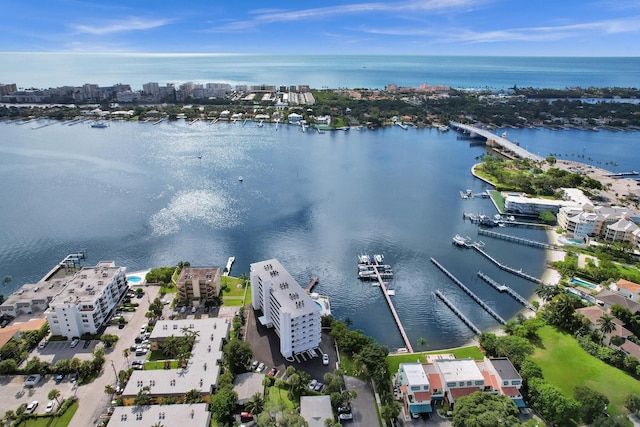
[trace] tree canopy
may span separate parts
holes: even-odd
[[[520,422],[518,416],[519,412],[514,402],[506,396],[502,395],[495,395],[478,391],[466,396],[457,399],[453,411],[453,423],[454,427],[480,427],[519,426]]]

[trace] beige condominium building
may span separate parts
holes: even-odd
[[[219,296],[221,289],[221,273],[219,267],[184,267],[181,272],[177,281],[176,281],[179,300],[185,301],[194,306],[203,306],[206,302]]]

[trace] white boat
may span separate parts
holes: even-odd
[[[508,137],[508,132],[506,131],[504,131],[501,135],[502,138],[507,139]]]
[[[446,125],[440,125],[442,126],[438,126],[438,130],[442,132],[444,132],[449,131],[449,127]]]
[[[98,122],[91,125],[92,128],[107,128],[108,126],[107,124],[100,122]]]
[[[243,177],[241,176],[239,176],[238,180],[241,182],[243,182]]]
[[[468,245],[468,241],[465,237],[459,236],[461,235],[456,234],[453,239],[453,243],[458,246],[466,246]]]
[[[258,124],[257,126],[259,127],[263,127],[264,125],[263,120],[261,120]]]

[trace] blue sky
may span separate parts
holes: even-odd
[[[3,0],[0,21],[0,52],[117,52],[184,53],[403,54],[431,55],[636,56],[640,54],[640,0],[422,0],[390,1],[326,0],[322,2],[288,1],[224,0],[147,1],[129,0],[88,1],[80,0]]]

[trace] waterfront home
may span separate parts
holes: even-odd
[[[415,414],[432,412],[434,406],[444,405],[451,411],[457,399],[475,392],[483,392],[508,396],[520,408],[527,406],[520,392],[522,384],[522,379],[508,358],[486,358],[480,362],[472,359],[435,358],[429,363],[405,363],[400,365],[396,378],[396,382],[402,393],[402,402],[406,413]]]
[[[632,300],[621,295],[616,292],[608,290],[604,290],[595,297],[597,304],[606,309],[610,309],[610,307],[616,304],[624,307],[630,310],[632,315],[640,312],[640,303]]]
[[[590,306],[576,309],[576,313],[580,314],[589,320],[589,330],[599,330],[599,321],[604,315],[608,315],[610,312],[597,305]],[[605,345],[610,345],[611,339],[613,337],[619,337],[625,339],[634,334],[624,327],[623,323],[618,319],[614,317],[613,322],[616,328],[611,332],[604,335],[602,343]]]
[[[204,306],[207,301],[212,301],[219,296],[221,289],[221,277],[220,268],[216,267],[184,267],[176,281],[178,297],[181,302],[186,302],[195,307],[200,306]]]
[[[302,120],[303,116],[297,113],[290,113],[287,117],[289,123],[292,124],[297,124]]]
[[[635,283],[624,279],[619,279],[618,281],[610,285],[610,288],[626,298],[630,299],[635,302],[640,302],[640,284]]]

